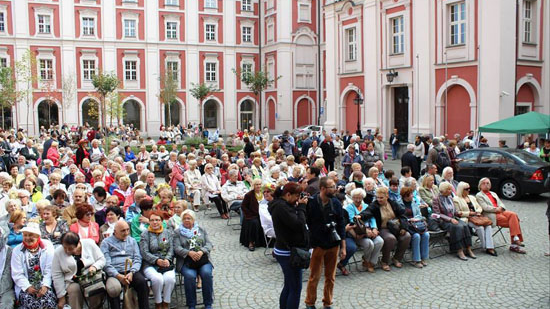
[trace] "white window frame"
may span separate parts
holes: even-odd
[[[167,73],[168,74],[172,74],[172,78],[178,82],[178,87],[179,89],[180,75],[180,61],[175,59],[168,59],[168,57],[165,63],[165,70]],[[175,64],[176,66],[176,70],[174,70],[170,67]]]
[[[8,59],[9,58],[1,56],[3,57],[0,57],[0,68],[4,68],[8,67]]]
[[[357,28],[355,26],[344,29],[345,37],[345,60],[348,61],[357,61]],[[350,34],[353,34],[353,40],[350,40]]]
[[[6,32],[7,27],[6,22],[7,15],[5,10],[1,7],[0,8],[0,33],[6,33],[7,31]]]
[[[179,0],[165,0],[165,6],[179,6]]]
[[[96,35],[96,18],[91,16],[82,16],[81,19],[81,30],[82,36],[93,37],[97,36]],[[92,27],[86,24],[85,20],[91,20],[92,22]],[[89,33],[90,31],[91,28],[91,33]]]
[[[274,42],[275,40],[275,28],[273,19],[269,19],[267,23],[267,42]]]
[[[55,81],[54,62],[54,60],[50,58],[39,58],[38,61],[39,70],[40,78],[41,81]],[[48,63],[50,64],[48,67]]]
[[[171,20],[167,20],[165,23],[165,35],[166,39],[175,40],[177,40],[179,37],[179,22],[177,21]],[[175,23],[175,28],[170,30],[169,25],[174,25]]]
[[[217,24],[209,22],[204,24],[204,38],[205,42],[217,42]],[[210,28],[213,27],[213,31],[209,31],[209,27]]]
[[[403,15],[397,16],[390,19],[391,35],[390,45],[391,51],[390,55],[397,55],[404,54],[405,50],[405,32],[404,17]]]
[[[241,0],[241,11],[250,12],[254,11],[253,10],[253,5],[252,0]]]
[[[217,0],[204,0],[204,8],[207,9],[217,9],[218,7]]]
[[[92,81],[93,77],[93,76],[97,74],[97,63],[96,59],[90,58],[84,58],[80,61],[82,61],[82,80],[86,82],[88,82]],[[94,65],[92,69],[88,64],[88,68],[86,64],[86,63]]]
[[[242,43],[246,43],[250,44],[253,43],[253,27],[249,25],[243,25],[241,28]],[[245,29],[248,29],[248,33],[246,33]]]
[[[458,46],[465,45],[467,40],[467,19],[468,9],[465,1],[458,2],[449,4],[448,11],[448,19],[449,23],[448,30],[448,39],[449,46]],[[454,9],[459,9],[454,15],[453,12]],[[457,20],[453,20],[454,16],[456,16]]]
[[[128,59],[124,60],[124,80],[127,81],[134,82],[138,80],[138,61],[134,59]],[[136,65],[134,66],[136,67],[132,67],[132,64]]]
[[[526,44],[537,44],[537,12],[538,4],[536,0],[523,0],[522,7],[521,15],[522,21],[522,42]]]
[[[138,20],[134,18],[123,18],[122,22],[123,24],[123,37],[126,38],[133,39],[137,39],[138,37]],[[131,27],[130,23],[133,22],[133,34],[132,36],[132,31]]]
[[[207,61],[209,60],[205,61],[205,74],[204,79],[206,83],[217,83],[218,81],[218,63],[213,61]],[[213,69],[212,71],[212,67],[213,65]]]
[[[298,12],[298,22],[301,23],[311,23],[311,3],[306,3],[308,2],[300,1],[302,2],[298,2],[297,6]],[[301,9],[303,7],[307,7],[308,15],[306,16],[302,16]]]
[[[37,16],[37,33],[43,35],[50,35],[53,33],[52,18],[51,14],[46,14],[38,13]]]

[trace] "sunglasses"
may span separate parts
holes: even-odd
[[[92,216],[94,214],[91,212],[89,212],[84,215],[88,216]]]
[[[469,191],[470,191],[470,188],[465,188],[462,190]]]

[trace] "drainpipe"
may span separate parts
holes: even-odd
[[[262,53],[262,22],[261,18],[262,14],[262,2],[264,1],[259,1],[258,4],[259,9],[258,22],[258,40],[259,60],[258,62],[260,66],[260,70],[263,70],[262,66],[263,62]],[[263,131],[262,124],[262,90],[259,94],[258,102],[259,114],[258,112],[259,118],[259,123],[258,128]]]
[[[320,45],[321,37],[321,0],[317,0],[317,50],[318,56],[317,60],[318,78],[318,84],[317,95],[318,103],[317,101],[318,109],[317,107],[318,114],[317,121],[317,125],[320,125],[321,116],[322,98],[322,89],[321,66],[321,49]]]

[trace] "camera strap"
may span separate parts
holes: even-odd
[[[329,198],[329,201],[326,206],[323,203],[320,197],[320,193],[317,197],[319,205],[320,205],[324,220],[325,225],[326,224],[331,223],[330,216],[328,216],[332,213],[333,201],[332,203],[332,198]]]

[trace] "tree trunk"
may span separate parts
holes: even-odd
[[[172,104],[168,103],[168,126],[171,126],[171,105]]]
[[[4,112],[4,107],[2,107],[2,127],[3,131],[5,129],[5,125]]]

